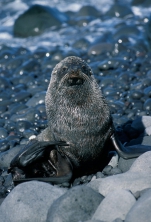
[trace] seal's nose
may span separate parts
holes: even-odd
[[[84,82],[85,81],[81,78],[77,77],[73,77],[69,78],[67,82],[68,82],[68,86],[82,85]]]

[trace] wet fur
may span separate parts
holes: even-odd
[[[80,167],[82,169],[87,169],[87,171],[93,171],[94,168],[98,167],[98,161],[101,166],[100,158],[105,150],[103,148],[106,141],[111,135],[113,128],[112,121],[109,108],[105,100],[97,83],[92,74],[92,71],[88,65],[84,61],[77,57],[68,57],[61,61],[54,69],[52,73],[51,79],[46,95],[46,110],[48,118],[48,128],[40,134],[37,138],[39,140],[49,140],[66,141],[69,145],[60,148],[63,153],[69,157],[75,169]],[[84,79],[84,85],[70,87],[66,86],[66,80],[77,72],[79,76]]]

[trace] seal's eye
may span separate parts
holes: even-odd
[[[61,69],[63,69],[63,71],[67,71],[67,67],[65,66]]]

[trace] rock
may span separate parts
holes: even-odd
[[[104,42],[105,43],[99,43],[92,46],[88,49],[88,53],[90,56],[93,55],[98,55],[109,52],[112,52],[114,48],[114,45],[113,44]]]
[[[143,116],[141,117],[140,117],[136,119],[132,122],[131,126],[136,129],[139,130],[140,133],[144,131],[144,129],[150,126],[151,126],[151,116]]]
[[[111,222],[116,219],[119,218],[123,220],[124,220],[128,212],[135,203],[136,201],[134,197],[129,191],[125,190],[113,190],[115,191],[111,191],[101,203],[94,214],[92,218],[92,219],[105,221],[106,222]]]
[[[131,15],[132,17],[133,13],[130,7],[127,5],[117,2],[116,4],[115,2],[107,12],[106,14],[107,16],[116,17],[125,18],[123,17],[129,16]]]
[[[121,157],[120,158],[118,164],[118,168],[123,172],[124,172],[128,171],[136,159],[137,158],[134,158],[126,160]]]
[[[94,7],[90,5],[88,5],[81,7],[81,9],[77,12],[77,16],[92,16],[96,17],[100,16],[100,12]]]
[[[7,137],[8,135],[8,134],[7,130],[1,127],[0,128],[0,139],[3,139]]]
[[[126,217],[125,222],[130,222],[135,221],[140,222],[144,221],[142,222],[148,222],[150,217],[151,201],[151,189],[149,189],[145,191],[138,200],[133,206],[128,213]]]
[[[144,104],[144,108],[143,106],[144,110],[149,111],[151,111],[151,98],[150,98],[146,100]]]
[[[62,23],[67,21],[68,20],[66,15],[55,8],[51,8],[46,6],[38,5],[33,5],[26,11],[16,19],[14,26],[14,36],[17,37],[22,37],[35,36],[41,34],[47,29],[53,26],[59,27],[63,24]]]
[[[1,152],[0,155],[0,168],[9,167],[10,165],[11,160],[16,156],[14,155],[18,155],[16,154],[26,145],[18,145],[4,152]]]
[[[122,174],[119,174],[104,178],[94,180],[87,185],[88,186],[97,191],[99,190],[99,193],[105,196],[110,192],[115,190],[116,189],[120,190],[122,189],[129,190],[134,194],[139,191],[141,191],[148,188],[151,188],[151,160],[150,162],[151,156],[151,151],[149,151],[143,154],[138,158],[136,160],[131,167],[130,170]]]
[[[54,202],[54,203],[49,209],[46,222],[54,222],[58,221],[65,222],[74,222],[87,220],[91,219],[92,216],[100,203],[103,199],[103,196],[94,191],[90,188],[85,186],[78,186],[71,189],[66,193]]]
[[[38,222],[36,221],[44,222],[46,221],[47,213],[49,208],[55,200],[65,193],[64,189],[58,188],[57,188],[47,183],[35,181],[33,181],[29,182],[23,183],[15,187],[2,203],[0,207],[0,211],[1,219],[3,218],[3,222],[28,222],[26,221]]]
[[[45,101],[45,97],[46,93],[44,90],[43,92],[37,93],[29,100],[28,101],[26,104],[28,107],[34,107],[39,104],[43,104]]]

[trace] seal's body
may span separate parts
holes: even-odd
[[[97,83],[92,74],[92,71],[88,65],[81,59],[77,57],[71,56],[73,57],[68,57],[60,62],[54,69],[52,73],[51,79],[46,95],[46,110],[48,117],[48,129],[41,134],[38,138],[40,140],[47,140],[66,141],[69,146],[65,146],[61,147],[63,153],[69,157],[75,169],[82,166],[82,169],[86,165],[87,171],[90,165],[91,167],[91,172],[98,158],[100,162],[100,156],[103,155],[103,149],[105,141],[111,136],[112,126],[112,122],[109,108],[101,92]]]

